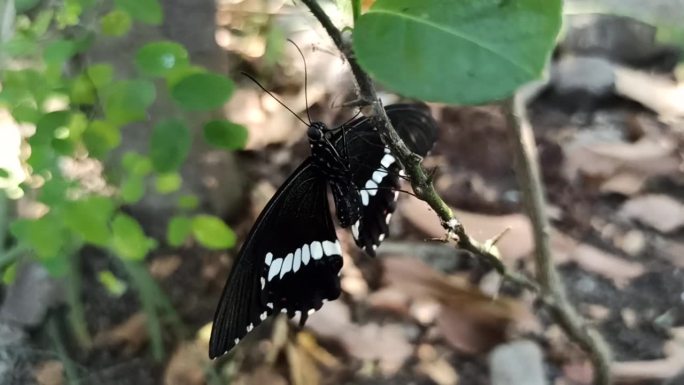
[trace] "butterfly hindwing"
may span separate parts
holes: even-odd
[[[351,226],[352,233],[358,246],[371,256],[375,255],[375,249],[384,239],[388,231],[389,220],[396,207],[397,191],[399,184],[400,166],[387,147],[383,144],[377,131],[370,120],[366,118],[359,118],[348,124],[345,128],[338,131],[334,139],[338,151],[348,153],[350,166],[361,198],[362,214],[358,222]],[[437,134],[437,124],[431,115],[427,106],[422,104],[394,104],[386,107],[387,114],[396,130],[411,151],[424,157],[435,142]]]
[[[342,265],[341,252],[330,213],[326,194],[327,182],[311,167],[311,162],[307,159],[280,188],[262,212],[238,255],[227,282],[215,314],[210,341],[210,357],[216,357],[230,350],[245,335],[270,315],[280,311],[285,312],[291,317],[298,314],[305,319],[307,315],[321,307],[324,300],[331,300],[340,296],[339,272]]]

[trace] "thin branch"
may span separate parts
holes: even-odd
[[[535,244],[536,279],[539,283],[543,301],[555,321],[563,328],[567,335],[589,354],[594,367],[594,385],[609,385],[611,380],[610,364],[611,360],[610,350],[600,334],[593,328],[588,326],[566,297],[565,289],[559,274],[554,265],[549,240],[549,232],[550,226],[546,212],[545,193],[540,174],[534,134],[526,115],[526,93],[520,92],[505,105],[506,114],[516,156],[515,169],[533,228]]]

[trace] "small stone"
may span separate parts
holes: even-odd
[[[548,385],[543,366],[541,349],[533,342],[526,340],[521,340],[498,346],[488,357],[490,369],[492,385]]]

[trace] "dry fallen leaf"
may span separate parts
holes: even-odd
[[[664,233],[670,233],[684,226],[684,205],[677,200],[664,194],[651,194],[630,199],[620,208],[620,214],[627,218],[636,220],[657,230]]]
[[[310,355],[305,351],[301,349],[299,345],[288,342],[286,349],[286,353],[290,376],[291,384],[294,385],[318,385],[320,382],[320,373],[315,363]]]
[[[164,385],[202,385],[206,384],[205,371],[211,364],[206,353],[207,350],[206,345],[198,341],[187,341],[181,343],[176,349],[166,367],[164,374]]]
[[[504,299],[493,299],[483,294],[476,288],[456,284],[445,276],[419,261],[408,258],[386,258],[383,262],[385,272],[384,277],[390,287],[395,287],[416,300],[429,298],[442,304],[441,310],[436,319],[437,325],[445,339],[453,346],[463,352],[472,354],[486,351],[504,339],[509,325],[514,321],[524,318],[527,314],[519,303]]]
[[[621,382],[636,383],[650,381],[662,381],[673,377],[684,370],[684,328],[680,327],[673,330],[673,338],[665,344],[664,350],[666,357],[662,359],[646,361],[638,361],[616,362],[612,363],[612,371],[616,382]]]
[[[643,274],[646,271],[643,265],[635,262],[631,262],[602,250],[586,244],[579,244],[570,255],[570,259],[575,262],[583,269],[589,272],[595,273],[612,280],[617,287],[624,287],[630,280]]]
[[[662,76],[656,76],[649,73],[620,66],[615,66],[615,89],[617,93],[640,103],[656,112],[665,120],[672,120],[684,118],[684,86]]]
[[[39,364],[35,370],[34,375],[35,380],[38,385],[62,385],[64,377],[64,368],[62,362],[57,360],[51,360]]]
[[[531,227],[528,218],[521,214],[515,214],[496,216],[479,214],[458,210],[454,210],[459,221],[464,225],[470,236],[479,241],[483,242],[496,236],[508,229],[507,233],[496,244],[504,260],[513,261],[529,255],[533,250],[533,240]],[[444,230],[436,216],[425,202],[413,197],[408,197],[400,201],[401,208],[399,210],[408,221],[424,233],[426,237],[438,238],[444,236]]]
[[[231,384],[238,385],[289,385],[289,383],[285,377],[270,366],[260,366],[250,372],[240,372]]]
[[[416,368],[416,371],[430,378],[436,385],[457,385],[459,381],[459,377],[457,371],[443,358],[435,358],[437,359],[426,361],[421,361]]]
[[[162,257],[153,259],[150,264],[149,267],[150,274],[155,278],[160,280],[168,277],[176,271],[180,266],[182,262],[181,257],[177,255],[170,255]]]
[[[148,341],[148,333],[146,325],[146,315],[142,312],[137,312],[122,323],[108,330],[103,330],[94,337],[94,345],[97,347],[115,347],[123,346],[125,355],[132,354],[140,350]]]
[[[647,175],[635,172],[621,172],[611,177],[601,184],[600,188],[601,192],[620,194],[626,196],[631,196],[641,191],[648,177]]]

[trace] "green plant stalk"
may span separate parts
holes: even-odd
[[[80,268],[80,256],[78,252],[73,252],[68,257],[69,268],[66,281],[67,289],[67,301],[69,305],[69,309],[68,318],[79,345],[84,348],[88,348],[92,345],[92,340],[87,328],[87,324],[81,296],[82,282]]]
[[[139,296],[143,310],[147,317],[146,324],[150,338],[153,357],[157,362],[161,362],[164,357],[164,350],[163,339],[158,311],[159,304],[158,299],[158,293],[154,288],[154,284],[153,280],[142,264],[136,262],[124,261],[124,265]]]
[[[62,362],[67,382],[70,385],[79,385],[80,382],[78,376],[75,365],[74,365],[65,348],[57,323],[56,316],[53,314],[48,317],[47,330],[48,335],[55,349],[60,362]]]
[[[349,0],[351,1],[353,20],[355,24],[358,18],[361,14],[361,0]]]
[[[23,253],[27,251],[27,248],[22,245],[17,245],[3,253],[0,253],[0,274],[4,273],[5,270],[19,259]]]

